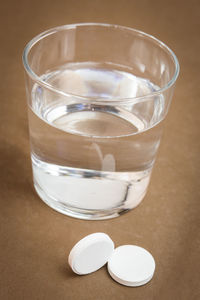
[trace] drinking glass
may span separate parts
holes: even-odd
[[[173,93],[174,87],[179,71],[179,66],[176,56],[166,45],[154,37],[140,31],[125,27],[115,25],[92,23],[82,23],[62,26],[48,30],[32,39],[25,48],[23,55],[23,62],[25,70],[32,166],[34,185],[37,192],[41,199],[54,209],[66,215],[83,219],[103,219],[115,217],[137,206],[145,196],[161,138],[163,122],[168,112]]]

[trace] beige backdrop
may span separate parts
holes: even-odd
[[[4,0],[0,6],[0,140],[0,299],[53,300],[85,300],[187,300],[200,299],[199,275],[200,271],[200,241],[199,228],[200,222],[199,153],[200,75],[200,1],[156,0],[36,0]],[[133,27],[154,35],[169,45],[176,53],[181,65],[181,71],[177,84],[172,106],[169,113],[163,138],[148,194],[138,208],[118,218],[106,221],[83,221],[64,216],[54,211],[43,203],[33,190],[29,148],[24,81],[21,59],[22,50],[27,42],[38,33],[54,26],[78,22],[93,22],[115,23]],[[156,271],[153,280],[147,285],[137,288],[129,288],[118,284],[109,277],[105,267],[92,275],[79,277],[73,274],[67,264],[67,256],[74,243],[84,236],[95,231],[107,232],[118,245],[131,243],[147,248],[156,259]]]

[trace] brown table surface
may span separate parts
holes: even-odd
[[[64,299],[123,300],[135,299],[140,300],[189,300],[200,299],[200,227],[199,185],[200,149],[199,135],[200,93],[200,2],[192,0],[188,1],[169,0],[165,1],[155,0],[82,0],[7,0],[1,1],[0,16],[0,129],[0,299],[27,299],[49,299],[60,300]],[[118,218],[105,221],[84,221],[67,217],[52,210],[39,199],[33,189],[29,148],[25,90],[21,54],[26,43],[35,35],[54,26],[79,22],[98,22],[115,23],[132,27],[149,33],[164,41],[175,51],[180,62],[181,70],[170,112],[167,118],[165,132],[147,196],[138,208]],[[153,280],[145,286],[137,288],[129,288],[116,283],[110,278],[105,267],[94,273],[87,276],[75,276],[67,264],[67,257],[72,246],[81,238],[88,234],[99,231],[108,233],[118,246],[124,244],[136,244],[148,249],[156,259],[156,271]]]

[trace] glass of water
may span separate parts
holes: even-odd
[[[179,66],[176,56],[164,43],[149,35],[133,29],[115,25],[87,23],[62,26],[51,29],[37,36],[28,43],[23,54],[23,61],[26,73],[26,87],[28,104],[29,126],[33,175],[35,189],[42,200],[57,211],[67,215],[83,219],[103,219],[115,217],[137,206],[142,200],[146,193],[159,144],[162,132],[163,122],[168,112],[173,93],[174,87],[179,71]]]

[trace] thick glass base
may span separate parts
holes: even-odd
[[[82,209],[68,205],[66,205],[66,203],[59,202],[54,199],[46,194],[40,187],[37,183],[34,183],[34,186],[37,193],[42,200],[49,206],[55,210],[65,215],[75,218],[86,220],[103,220],[108,219],[115,218],[129,211],[139,205],[139,204],[145,196],[146,192],[142,195],[137,204],[132,207],[128,208],[125,207],[125,205],[120,207],[110,209],[106,210],[84,209]]]

